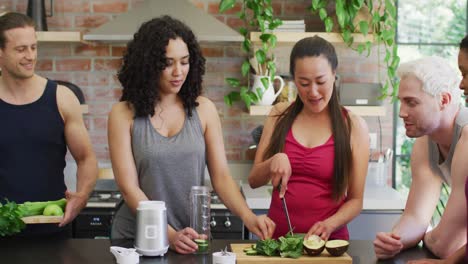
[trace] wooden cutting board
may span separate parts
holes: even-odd
[[[43,224],[56,223],[60,223],[63,218],[63,216],[47,216],[40,215],[36,216],[30,216],[21,218],[25,224]]]
[[[311,264],[317,264],[321,263],[328,264],[348,264],[352,263],[352,258],[346,253],[338,257],[332,256],[325,250],[318,256],[312,256],[304,255],[296,259],[288,258],[275,257],[263,256],[250,256],[246,255],[243,249],[252,245],[253,244],[231,244],[231,249],[236,255],[237,264],[265,263],[272,264],[296,263]]]

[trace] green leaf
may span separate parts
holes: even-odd
[[[339,26],[342,28],[346,27],[345,26],[346,14],[343,4],[342,0],[336,0],[335,6],[336,8],[336,12],[335,10],[337,17]]]
[[[272,35],[270,38],[270,44],[271,48],[274,48],[275,47],[277,43],[277,39],[276,35]]]
[[[320,8],[319,11],[319,16],[322,21],[326,18],[327,18],[327,12],[325,8]]]
[[[349,46],[352,44],[352,39],[351,32],[348,30],[344,30],[342,33],[343,39],[345,43]]]
[[[372,46],[372,42],[371,41],[367,41],[366,44],[367,56],[369,56],[371,51]]]
[[[242,65],[241,68],[241,70],[242,76],[246,76],[249,73],[250,69],[250,62],[247,60],[245,60]]]
[[[274,34],[267,33],[263,33],[265,34],[261,34],[259,38],[261,38],[259,39],[263,41],[261,42],[268,42],[269,40],[273,35]]]
[[[327,32],[331,32],[333,28],[333,19],[332,21],[331,17],[327,17],[324,22],[325,26],[325,31]]]
[[[367,0],[365,1],[367,6],[370,12],[371,11],[373,10],[373,1],[375,0]]]
[[[246,28],[245,27],[241,27],[240,26],[239,31],[244,37],[248,37],[248,32]]]
[[[364,34],[362,35],[367,36],[369,30],[369,26],[367,21],[360,21],[359,23],[360,31]]]
[[[239,87],[240,83],[240,81],[236,78],[225,78],[225,80],[230,86],[235,87],[233,88]]]
[[[249,53],[251,49],[251,41],[248,38],[244,39],[244,40],[242,44],[242,50],[247,53]]]
[[[320,0],[318,8],[325,8],[327,6],[328,2],[328,0]]]
[[[264,51],[260,49],[255,52],[255,56],[259,64],[264,64],[266,60],[266,55]]]
[[[357,50],[359,54],[362,54],[365,48],[365,45],[361,43],[362,44],[358,44],[357,49]]]
[[[379,22],[380,20],[380,16],[378,12],[375,12],[373,16],[372,17],[372,23],[375,24]]]
[[[234,7],[236,0],[222,0],[219,5],[219,12],[222,13]]]
[[[265,91],[268,89],[270,81],[269,83],[269,77],[263,77],[261,78],[260,79],[262,84]]]
[[[396,16],[396,8],[395,3],[394,1],[386,0],[385,1],[385,10],[388,11],[388,12],[391,16],[395,18]]]
[[[241,98],[242,100],[245,104],[247,108],[250,108],[250,106],[252,103],[250,96],[247,93],[243,94],[241,92]]]
[[[247,93],[251,100],[251,102],[255,103],[259,101],[259,98],[256,93],[253,92],[249,90]]]
[[[312,0],[312,9],[314,12],[318,10],[319,8],[319,6],[320,0]]]
[[[391,64],[391,66],[395,68],[395,69],[399,67],[398,66],[400,62],[400,57],[395,55],[393,58],[393,60]]]
[[[256,96],[257,94],[258,100],[259,100],[263,98],[264,90],[259,87],[258,86],[255,90],[256,92]]]
[[[384,60],[384,62],[388,63],[390,59],[391,55],[391,52],[387,50],[386,49],[386,54]]]
[[[232,106],[232,102],[233,103],[230,96],[228,95],[226,95],[222,98],[224,99],[224,103],[229,106]]]

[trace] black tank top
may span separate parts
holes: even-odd
[[[0,137],[0,199],[3,204],[4,198],[20,203],[27,201],[39,201],[56,200],[64,197],[66,189],[63,172],[65,165],[66,145],[64,131],[64,122],[59,112],[56,98],[57,86],[55,82],[48,80],[44,92],[37,101],[23,105],[12,105],[0,99],[0,114],[1,118]],[[52,225],[28,225],[25,234],[46,233],[62,231],[56,224]]]

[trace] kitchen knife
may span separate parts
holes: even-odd
[[[286,202],[285,196],[281,197],[283,198],[279,198],[282,200],[283,209],[285,213],[289,229],[290,234],[293,235],[293,230],[290,219]],[[277,187],[279,192],[281,191],[281,180]]]

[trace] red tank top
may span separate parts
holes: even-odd
[[[322,221],[335,214],[344,202],[344,198],[336,203],[332,197],[332,192],[334,165],[334,139],[332,135],[324,144],[311,148],[306,147],[297,142],[293,135],[291,128],[286,137],[284,151],[287,155],[291,164],[292,174],[289,180],[287,190],[285,196],[294,233],[307,233],[310,228],[318,221]],[[285,235],[288,231],[288,224],[282,206],[278,191],[274,190],[272,194],[272,198],[268,216],[276,223],[276,227],[273,238],[277,238]],[[342,226],[336,230],[331,234],[330,239],[342,239],[349,240],[349,234],[346,226]]]

